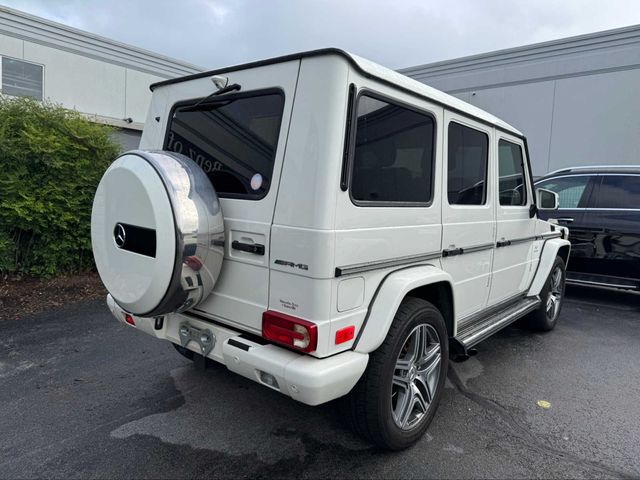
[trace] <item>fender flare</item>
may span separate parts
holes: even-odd
[[[561,248],[565,248],[570,249],[570,243],[568,240],[561,238],[548,239],[544,244],[535,275],[528,292],[527,296],[535,296],[539,294],[543,287],[548,277],[554,262]],[[569,251],[567,251],[566,259],[568,259]]]
[[[368,353],[377,349],[383,342],[393,321],[401,302],[410,291],[427,285],[445,282],[452,286],[454,281],[451,276],[436,266],[428,265],[419,266],[406,268],[392,272],[382,281],[370,304],[368,312],[361,330],[361,334],[356,343],[354,350],[363,353]]]

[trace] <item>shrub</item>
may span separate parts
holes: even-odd
[[[80,114],[47,102],[41,103],[29,98],[9,98],[0,96],[0,269],[4,273],[23,273],[39,276],[49,276],[61,273],[83,271],[93,267],[90,237],[90,219],[94,192],[103,173],[119,152],[119,146],[110,138],[111,128],[90,122]]]

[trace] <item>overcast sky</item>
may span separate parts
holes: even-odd
[[[399,0],[44,0],[0,0],[5,5],[100,35],[208,68],[214,68],[299,51],[331,46],[343,48],[392,68],[410,66],[640,23],[640,2],[635,0]]]

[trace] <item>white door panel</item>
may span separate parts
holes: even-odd
[[[339,191],[336,202],[335,243],[340,246],[335,253],[335,265],[339,268],[348,268],[354,265],[392,261],[412,263],[411,259],[430,254],[439,254],[441,247],[441,170],[442,108],[425,101],[418,101],[410,96],[382,84],[373,86],[369,80],[361,79],[358,74],[353,74],[351,78],[361,94],[355,111],[357,118],[366,117],[368,107],[381,106],[375,102],[371,102],[370,98],[397,106],[403,111],[406,105],[413,105],[410,111],[432,118],[434,128],[431,179],[432,200],[427,204],[421,205],[399,202],[358,201],[353,192],[354,182],[363,179],[357,177],[367,169],[360,170],[355,159],[357,152],[352,154],[353,172],[350,178],[349,191]],[[382,175],[372,175],[376,172],[387,172],[389,182],[400,180],[392,175],[400,170],[407,172],[407,148],[419,148],[423,146],[423,137],[402,136],[402,130],[394,132],[397,143],[389,150],[393,153],[388,153],[371,146],[371,157],[376,159],[376,169],[370,170],[371,180],[364,183],[375,188],[382,184]],[[363,93],[362,84],[370,88]],[[396,185],[411,185],[412,181]],[[358,124],[356,120],[356,135]]]
[[[486,179],[492,179],[494,174],[491,160],[493,132],[491,128],[445,111],[443,168],[442,187],[444,193],[442,204],[443,238],[442,244],[444,252],[442,263],[443,269],[453,277],[455,297],[455,314],[459,328],[470,316],[486,307],[489,291],[494,248],[495,228],[494,186],[491,181],[476,182],[474,188],[485,186],[485,199],[482,205],[454,204],[465,201],[462,192],[473,188],[464,188],[456,195],[451,193],[449,177],[451,177],[451,188],[454,188],[460,175],[465,175],[471,165],[467,164],[466,153],[459,158],[452,158],[449,165],[449,127],[452,122],[485,134],[487,143]],[[458,147],[452,155],[458,155]],[[464,164],[458,165],[459,160]]]
[[[522,179],[512,165],[515,157],[515,163],[522,161],[521,167],[524,178],[528,179],[524,146],[521,140],[499,132],[496,143],[500,146],[495,151],[496,178],[498,198],[496,198],[496,248],[493,261],[493,273],[489,301],[489,305],[494,305],[523,292],[527,289],[532,267],[532,252],[535,230],[535,219],[530,218],[530,210],[532,195],[530,179],[526,181],[526,185],[522,186]],[[522,155],[520,159],[510,153],[512,149]]]

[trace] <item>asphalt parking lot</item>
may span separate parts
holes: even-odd
[[[222,365],[200,372],[170,346],[115,322],[102,302],[84,303],[15,320],[0,321],[0,477],[128,478],[243,477],[528,478],[640,477],[640,295],[570,287],[558,329],[548,334],[534,334],[513,326],[481,344],[478,355],[463,363],[453,364],[442,403],[427,435],[412,449],[398,453],[381,452],[362,442],[347,429],[334,404],[310,408],[226,371]],[[548,410],[536,405],[540,399],[550,403]]]

